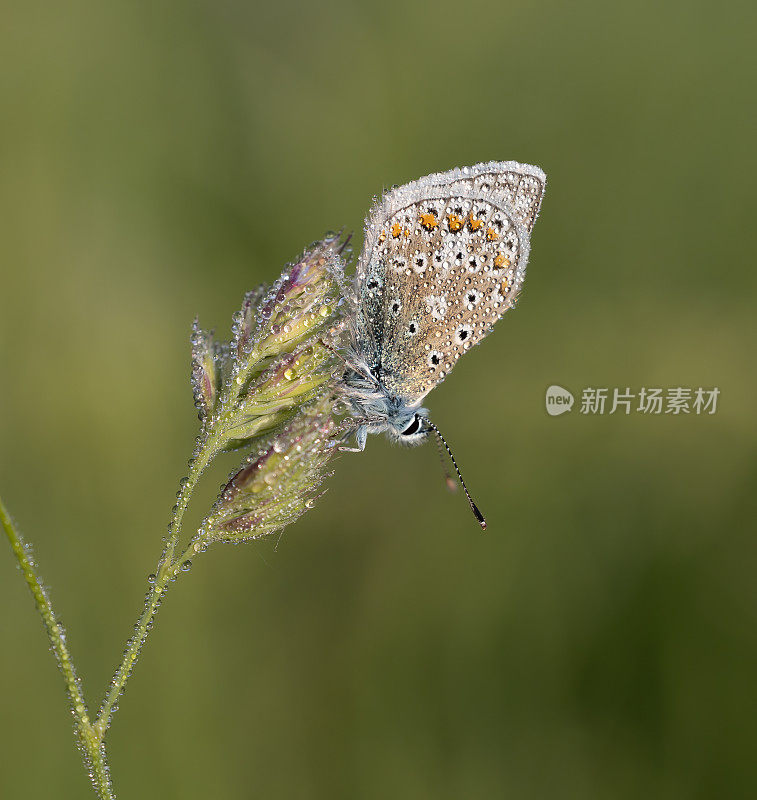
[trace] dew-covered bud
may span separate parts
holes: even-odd
[[[263,358],[290,351],[316,332],[326,327],[336,308],[341,296],[340,283],[344,277],[339,252],[339,242],[337,238],[328,238],[314,245],[310,250],[306,251],[298,262],[282,275],[260,307],[260,315],[264,322],[259,339],[254,348],[259,357]]]
[[[340,348],[343,323],[341,317],[344,279],[339,239],[328,237],[314,245],[267,290],[262,287],[247,295],[233,325],[233,339],[227,350],[231,355],[224,365],[228,365],[214,426],[217,450],[238,449],[255,437],[268,432],[289,419],[299,406],[311,400],[333,377],[336,350]]]
[[[212,333],[202,330],[199,326],[197,319],[193,323],[191,339],[192,355],[192,362],[191,379],[195,404],[201,421],[212,413],[217,402],[221,381],[221,352],[219,346],[214,342]]]
[[[265,372],[255,384],[254,389],[247,394],[241,404],[244,412],[249,415],[268,413],[273,409],[282,409],[307,402],[323,384],[331,379],[331,372],[324,368],[333,361],[334,351],[316,338],[302,345],[291,354],[287,354],[276,360],[270,369]]]
[[[334,400],[341,371],[339,351],[344,347],[345,322],[343,318],[345,285],[339,237],[330,235],[308,249],[294,265],[288,268],[270,289],[261,288],[246,295],[241,309],[233,319],[231,343],[219,345],[196,325],[193,330],[193,386],[204,423],[197,450],[208,463],[219,452],[247,448],[254,453],[228,483],[202,527],[202,542],[259,538],[283,527],[312,506],[316,491],[325,477],[325,465],[335,450]]]
[[[268,290],[266,285],[262,284],[246,294],[238,318],[234,321],[233,338],[233,343],[237,358],[241,359],[248,355],[252,345],[254,335],[258,326],[258,316],[260,305]]]
[[[335,435],[337,424],[333,415],[333,395],[327,391],[319,398],[304,407],[280,430],[259,443],[257,451],[225,486],[204,527],[206,541],[238,541],[260,538],[280,530],[313,506],[318,490],[327,474],[327,464],[336,451]]]

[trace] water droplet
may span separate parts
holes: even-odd
[[[157,578],[156,574],[152,573],[148,575],[147,579],[148,583],[152,585],[156,582]]]
[[[181,571],[186,572],[188,572],[191,568],[192,564],[190,560],[185,560],[181,565]]]
[[[287,368],[284,373],[284,377],[288,380],[292,380],[294,378],[295,374],[294,370],[290,368]]]

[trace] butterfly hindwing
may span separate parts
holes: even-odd
[[[356,318],[356,346],[388,392],[411,402],[419,400],[448,374],[461,354],[482,339],[507,309],[513,307],[524,278],[529,248],[529,233],[539,209],[545,180],[540,169],[508,162],[494,163],[429,176],[389,192],[374,208],[366,224],[365,246],[358,266],[358,306]]]

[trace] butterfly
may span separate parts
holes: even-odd
[[[485,520],[472,500],[449,447],[422,404],[424,397],[450,373],[460,356],[485,337],[499,318],[515,305],[523,283],[530,247],[530,234],[538,215],[547,179],[541,168],[514,162],[489,162],[430,175],[391,190],[374,204],[366,220],[364,241],[355,276],[355,306],[342,390],[349,409],[357,447],[342,449],[363,451],[369,433],[385,433],[390,440],[407,445],[418,445],[434,432],[451,457],[461,483],[479,523],[485,528]]]

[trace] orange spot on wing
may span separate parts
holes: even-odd
[[[469,226],[472,231],[476,231],[480,229],[483,225],[483,221],[474,217],[472,213],[468,217]]]
[[[459,216],[455,214],[450,214],[447,216],[449,231],[456,232],[462,229],[464,223],[463,219]]]
[[[438,227],[438,223],[434,214],[429,212],[430,213],[420,213],[420,223],[428,232]]]
[[[494,258],[494,263],[495,267],[499,268],[504,267],[509,267],[511,262],[504,254],[500,253]]]
[[[401,235],[402,229],[401,225],[395,222],[391,227],[391,234],[393,238],[397,238]]]
[[[488,242],[489,241],[494,241],[498,239],[499,237],[497,233],[495,232],[493,228],[489,227],[486,234]]]

